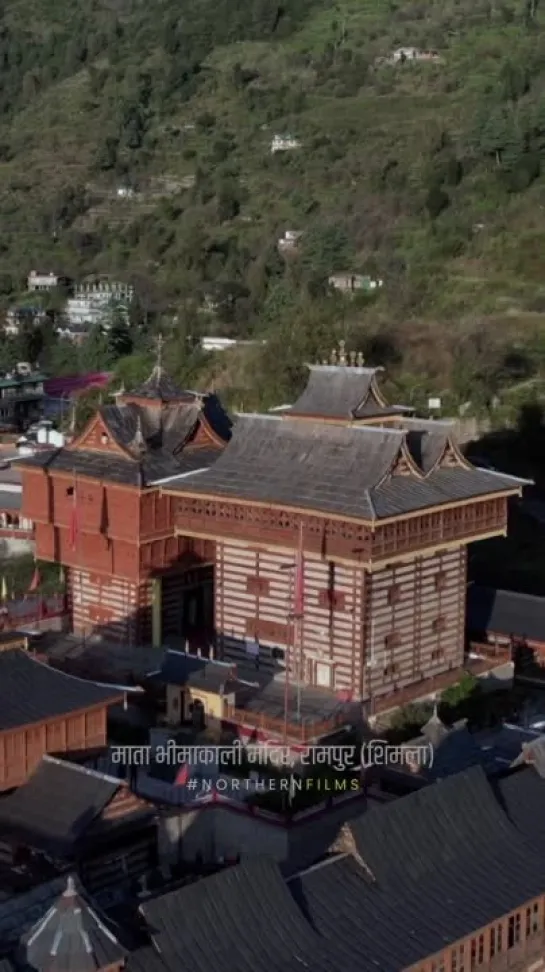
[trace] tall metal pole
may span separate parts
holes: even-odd
[[[297,704],[297,721],[300,722],[301,708],[301,693],[303,654],[303,629],[305,586],[304,553],[304,538],[303,523],[301,520],[299,535],[298,563],[297,565],[298,575],[297,579],[298,587],[297,597],[300,602],[295,605],[297,614],[295,621],[296,625],[297,643]]]
[[[289,717],[288,719],[289,704],[290,672],[291,656],[290,646],[291,647],[293,624],[293,619],[292,611],[290,610],[288,614],[288,623],[286,645],[285,668],[284,703],[284,740],[287,744]],[[288,601],[290,608],[293,606],[293,565],[286,565],[285,569],[290,570],[289,579],[289,588]]]

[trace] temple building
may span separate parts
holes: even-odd
[[[190,638],[194,631],[213,636],[213,543],[191,538],[185,540],[175,534],[172,497],[160,493],[163,482],[211,464],[230,438],[231,422],[215,395],[181,391],[165,373],[159,361],[148,381],[128,394],[120,393],[115,404],[102,406],[81,434],[67,447],[39,453],[22,461],[24,514],[35,523],[36,557],[65,565],[74,630],[83,634],[99,629],[104,638],[119,640],[134,645],[172,634]],[[179,613],[180,602],[187,606],[185,625]]]
[[[37,556],[68,567],[75,630],[99,631],[134,644],[150,638],[159,646],[179,636],[190,650],[214,648],[218,658],[269,676],[286,669],[291,680],[356,699],[380,699],[406,690],[422,694],[441,679],[454,681],[464,664],[467,544],[506,533],[508,498],[521,493],[523,480],[472,466],[456,446],[451,423],[413,418],[411,409],[389,405],[379,387],[380,369],[369,368],[342,348],[330,363],[310,367],[307,387],[291,407],[273,415],[238,415],[233,424],[215,395],[183,392],[167,377],[160,363],[143,387],[121,395],[116,405],[103,406],[72,445],[20,461],[24,483],[22,513],[35,523]]]

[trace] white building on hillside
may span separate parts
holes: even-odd
[[[49,291],[65,283],[66,278],[54,273],[32,270],[29,274],[27,280],[27,289],[29,292],[44,291]]]
[[[301,147],[301,141],[288,134],[284,135],[275,135],[272,140],[270,150],[272,155],[278,152],[294,150]]]
[[[94,326],[100,324],[107,325],[110,312],[115,308],[120,308],[126,315],[134,293],[133,287],[123,283],[101,279],[83,283],[76,287],[73,296],[66,301],[65,313],[71,328],[82,328],[86,325]]]

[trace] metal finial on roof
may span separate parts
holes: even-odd
[[[341,340],[339,343],[339,364],[342,366],[346,366],[347,362],[345,347],[345,341]]]
[[[146,447],[146,444],[143,432],[141,415],[139,413],[136,418],[136,425],[135,434],[132,442],[132,446],[138,450],[145,451]]]
[[[358,367],[362,367],[364,363],[364,357],[362,352],[361,351],[357,353],[357,365]]]
[[[77,892],[73,875],[69,875],[67,879],[67,883],[66,888],[64,892],[64,897],[71,897],[76,896]]]

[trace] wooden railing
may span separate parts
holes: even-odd
[[[496,955],[485,968],[489,972],[523,972],[527,969],[529,964],[534,964],[545,957],[545,934],[540,932],[515,945],[511,948]]]
[[[48,598],[30,597],[6,602],[4,611],[0,616],[0,631],[7,631],[49,620],[54,618],[63,617],[66,613],[65,598],[61,595]]]
[[[265,732],[280,738],[286,737],[302,744],[322,737],[333,732],[346,724],[348,720],[346,714],[340,713],[327,719],[315,722],[293,723],[288,720],[287,725],[284,720],[268,716],[260,712],[255,712],[248,709],[239,709],[227,705],[225,709],[224,720],[249,727],[253,730]]]

